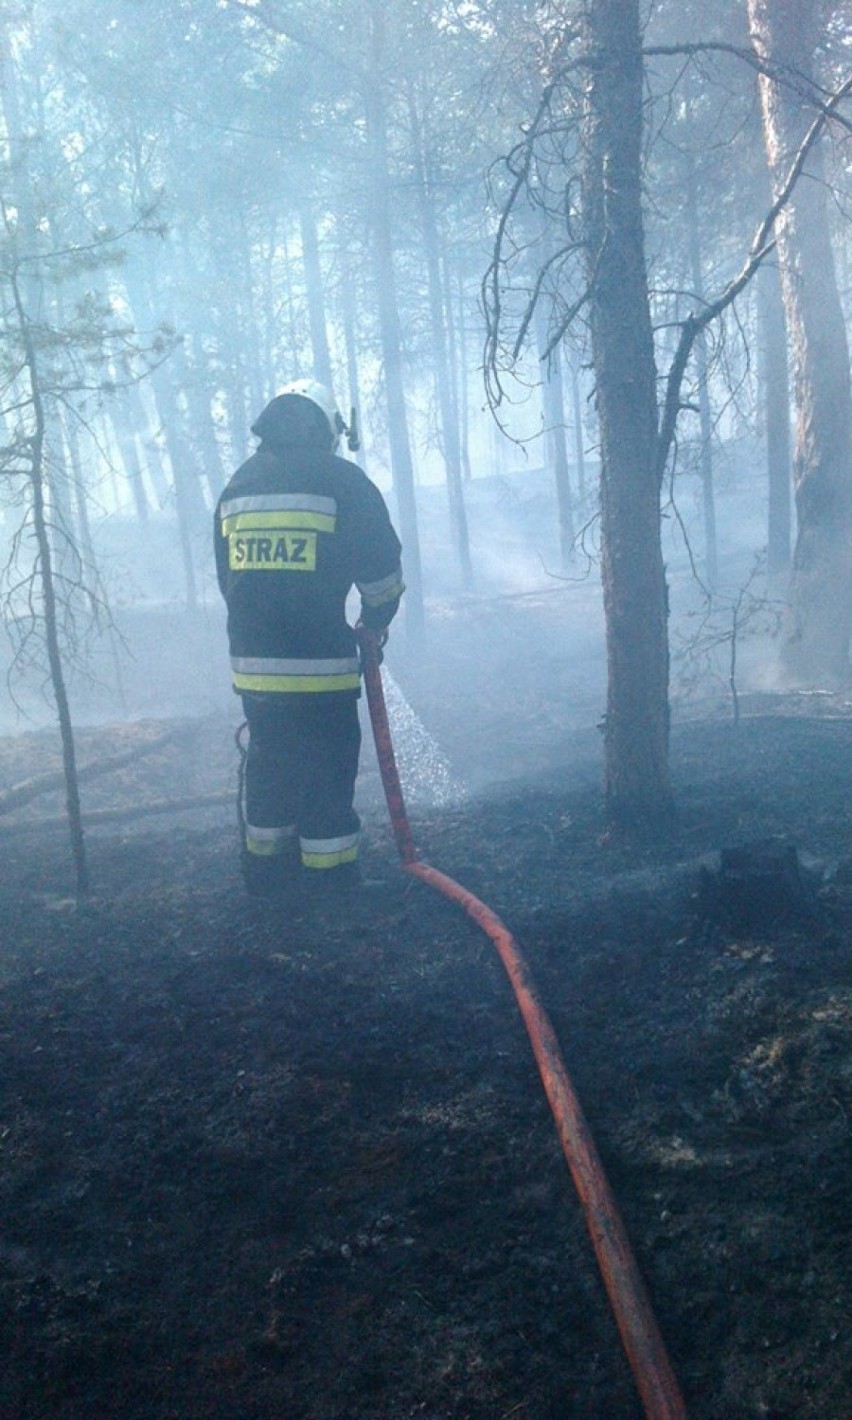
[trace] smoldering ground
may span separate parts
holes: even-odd
[[[368,743],[359,788],[371,898],[350,913],[317,915],[249,903],[239,881],[235,804],[237,707],[225,688],[222,703],[179,719],[93,723],[79,733],[83,763],[176,732],[169,743],[84,786],[85,808],[108,816],[87,829],[94,896],[77,909],[58,793],[31,803],[4,823],[5,888],[2,902],[3,1212],[0,1300],[7,1354],[2,1408],[8,1417],[306,1417],[589,1415],[636,1417],[639,1407],[510,989],[491,947],[455,909],[400,873]],[[852,846],[846,793],[852,720],[842,698],[747,698],[737,727],[724,703],[674,726],[672,759],[680,817],[669,836],[630,846],[607,837],[601,794],[601,653],[591,592],[548,583],[518,595],[433,601],[427,648],[415,654],[395,630],[388,650],[389,702],[419,851],[489,901],[518,936],[548,1007],[626,1222],[693,1416],[845,1415],[851,1357],[842,1321],[850,1300],[846,1211]],[[699,889],[724,844],[770,838],[796,844],[813,890],[813,913],[740,924],[710,911]],[[2,740],[4,784],[42,768],[53,738],[39,731]],[[225,803],[184,814],[139,815],[145,802],[223,790]],[[177,662],[181,634],[155,616],[152,641]],[[222,629],[210,620],[210,658]]]

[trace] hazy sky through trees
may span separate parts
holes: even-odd
[[[25,328],[38,346],[47,431],[45,454],[56,555],[69,574],[63,605],[78,629],[100,601],[119,608],[160,601],[210,605],[209,511],[228,473],[253,448],[248,426],[279,385],[296,373],[331,376],[342,407],[357,406],[365,441],[360,459],[391,500],[408,552],[413,626],[430,597],[586,574],[599,555],[597,380],[589,334],[588,197],[582,181],[588,67],[584,23],[600,6],[496,0],[383,4],[285,0],[36,0],[7,7],[2,22],[2,478],[0,516],[6,623],[26,622],[33,555],[25,465],[34,407],[20,356]],[[659,418],[665,417],[665,379],[685,323],[734,281],[772,199],[746,0],[644,6],[641,131],[643,237]],[[757,296],[765,275],[712,322],[685,366],[676,431],[661,480],[665,563],[697,572],[691,602],[715,590],[717,608],[729,605],[767,539],[767,402]],[[830,197],[821,216],[848,319],[848,133],[841,104],[819,147]],[[784,90],[805,115],[843,84],[850,42],[841,6],[821,6],[810,82],[799,78]]]

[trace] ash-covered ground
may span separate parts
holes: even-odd
[[[641,1411],[511,989],[492,946],[461,912],[399,869],[369,749],[359,790],[370,891],[347,908],[249,901],[240,888],[235,808],[237,706],[194,717],[91,726],[78,737],[81,765],[121,764],[83,781],[93,896],[77,907],[59,793],[43,794],[0,819],[4,865],[0,929],[0,1334],[4,1350],[1,1420],[587,1420],[633,1420]],[[548,1008],[628,1230],[694,1420],[846,1420],[852,1391],[850,1215],[852,836],[849,802],[852,708],[841,696],[742,695],[737,726],[721,700],[675,720],[672,758],[679,816],[669,835],[630,846],[606,834],[600,794],[600,665],[574,636],[565,655],[566,597],[560,592],[432,609],[428,653],[411,655],[399,636],[388,653],[389,700],[421,855],[483,897],[514,932]],[[733,898],[719,872],[721,851],[744,844],[796,849],[797,881]],[[55,736],[43,731],[0,741],[0,790],[58,764]],[[181,812],[143,814],[174,800],[195,802]]]

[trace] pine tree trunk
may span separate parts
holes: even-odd
[[[838,290],[827,218],[827,194],[821,150],[813,147],[795,189],[775,225],[793,378],[795,416],[794,481],[798,525],[791,585],[792,625],[784,656],[787,672],[799,684],[830,686],[845,683],[849,674],[849,649],[852,626],[852,391],[850,387],[849,348]],[[760,81],[765,143],[773,184],[777,192],[814,118],[815,110],[803,100],[798,88],[810,79],[819,31],[819,12],[812,0],[749,0],[748,10],[754,44],[760,56],[795,73],[797,89],[762,75]]]
[[[73,416],[66,411],[64,415],[57,418],[57,425],[67,450],[67,460],[63,457],[61,461],[65,468],[65,477],[73,492],[81,558],[90,575],[96,574],[97,564],[92,536],[85,479],[78,435]]]
[[[536,334],[539,357],[542,370],[542,411],[545,435],[545,459],[554,476],[557,504],[560,565],[563,571],[569,568],[573,551],[574,533],[573,510],[567,451],[561,353],[558,346],[542,361],[548,342],[547,319],[539,302],[536,309]]]
[[[765,263],[758,278],[758,313],[761,332],[762,375],[768,487],[767,567],[769,576],[777,579],[789,576],[792,516],[791,493],[790,416],[789,374],[785,317],[778,272],[774,263]]]
[[[440,264],[440,243],[432,193],[428,183],[418,114],[414,100],[410,95],[409,100],[414,170],[421,224],[421,233],[426,266],[433,356],[433,373],[439,408],[441,443],[445,467],[451,528],[464,590],[471,590],[474,582],[470,550],[467,516],[462,483],[461,458],[456,412],[452,397],[448,342],[444,311],[444,298]]]
[[[577,474],[577,487],[581,506],[585,501],[586,491],[585,440],[580,380],[576,365],[572,365],[570,375],[575,442],[575,454]]]
[[[643,115],[642,64],[638,0],[589,0],[586,11],[589,57],[584,134],[583,195],[597,407],[600,427],[602,569],[607,636],[608,692],[605,738],[607,800],[612,821],[623,825],[646,824],[669,813],[667,596],[660,533],[660,478],[656,466],[657,425],[656,374],[647,285],[641,200],[641,152]]]
[[[386,116],[383,97],[384,46],[382,5],[373,2],[370,9],[372,64],[364,92],[371,182],[371,212],[373,224],[373,256],[388,415],[388,428],[393,482],[397,500],[407,588],[405,600],[406,632],[415,646],[424,639],[425,621],[415,485],[404,388],[401,326],[398,307],[391,223]]]
[[[457,380],[458,394],[457,398],[461,456],[463,477],[467,481],[472,478],[472,469],[470,457],[470,412],[467,345],[467,327],[465,307],[465,291],[463,274],[459,271],[457,279],[457,332],[458,376]],[[453,303],[452,292],[448,291],[448,305]]]
[[[341,240],[339,248],[338,259],[341,273],[340,288],[347,377],[349,410],[354,410],[358,429],[363,443],[362,404],[361,397],[358,353],[356,335],[356,314],[354,285],[348,270],[347,257],[344,244]],[[362,448],[356,457],[361,468],[367,471],[366,459]]]
[[[30,402],[33,419],[33,432],[29,442],[29,479],[33,525],[38,552],[37,566],[34,575],[40,589],[45,640],[51,682],[60,728],[68,826],[75,872],[77,897],[81,899],[88,895],[90,885],[77,774],[75,740],[65,679],[59,632],[59,607],[47,511],[44,457],[46,431],[45,408],[36,346],[28,314],[15,277],[12,288],[30,390]]]
[[[109,416],[116,445],[119,451],[123,469],[130,488],[137,519],[140,523],[147,523],[149,514],[149,505],[144,483],[142,465],[135,436],[128,426],[124,413],[115,408],[110,411]],[[75,455],[70,430],[65,428],[74,461]]]
[[[333,390],[333,376],[326,324],[324,289],[316,221],[313,212],[306,203],[300,207],[300,226],[313,359],[313,377]]]
[[[201,548],[203,538],[208,531],[209,518],[202,490],[203,473],[185,428],[185,418],[178,401],[173,372],[165,365],[151,372],[150,384],[171,464],[178,537],[184,573],[186,600],[189,608],[194,609],[198,604],[198,584],[196,570],[196,547]],[[145,330],[155,323],[156,298],[150,299],[141,279],[130,279],[128,283],[128,292],[137,327]]]
[[[154,507],[159,510],[164,506],[169,495],[168,480],[162,449],[156,439],[148,407],[152,396],[148,393],[148,403],[137,385],[129,384],[124,390],[121,398],[116,404],[113,417],[120,430],[117,434],[118,448],[123,451],[125,444],[138,444],[137,457],[144,468],[154,496]],[[130,468],[134,467],[133,452],[128,454]]]
[[[718,553],[712,439],[713,428],[708,383],[708,362],[706,332],[702,329],[695,339],[695,353],[698,394],[700,448],[699,463],[701,481],[705,552],[705,576],[709,590],[715,589],[718,579]],[[705,294],[700,230],[699,225],[695,162],[692,153],[688,153],[686,186],[689,257],[692,294],[699,304],[703,304]]]

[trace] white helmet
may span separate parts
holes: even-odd
[[[320,409],[328,422],[332,438],[332,450],[337,448],[340,438],[346,427],[338,409],[333,393],[328,387],[312,379],[297,379],[288,383],[280,390],[279,395],[295,395],[308,400]]]

